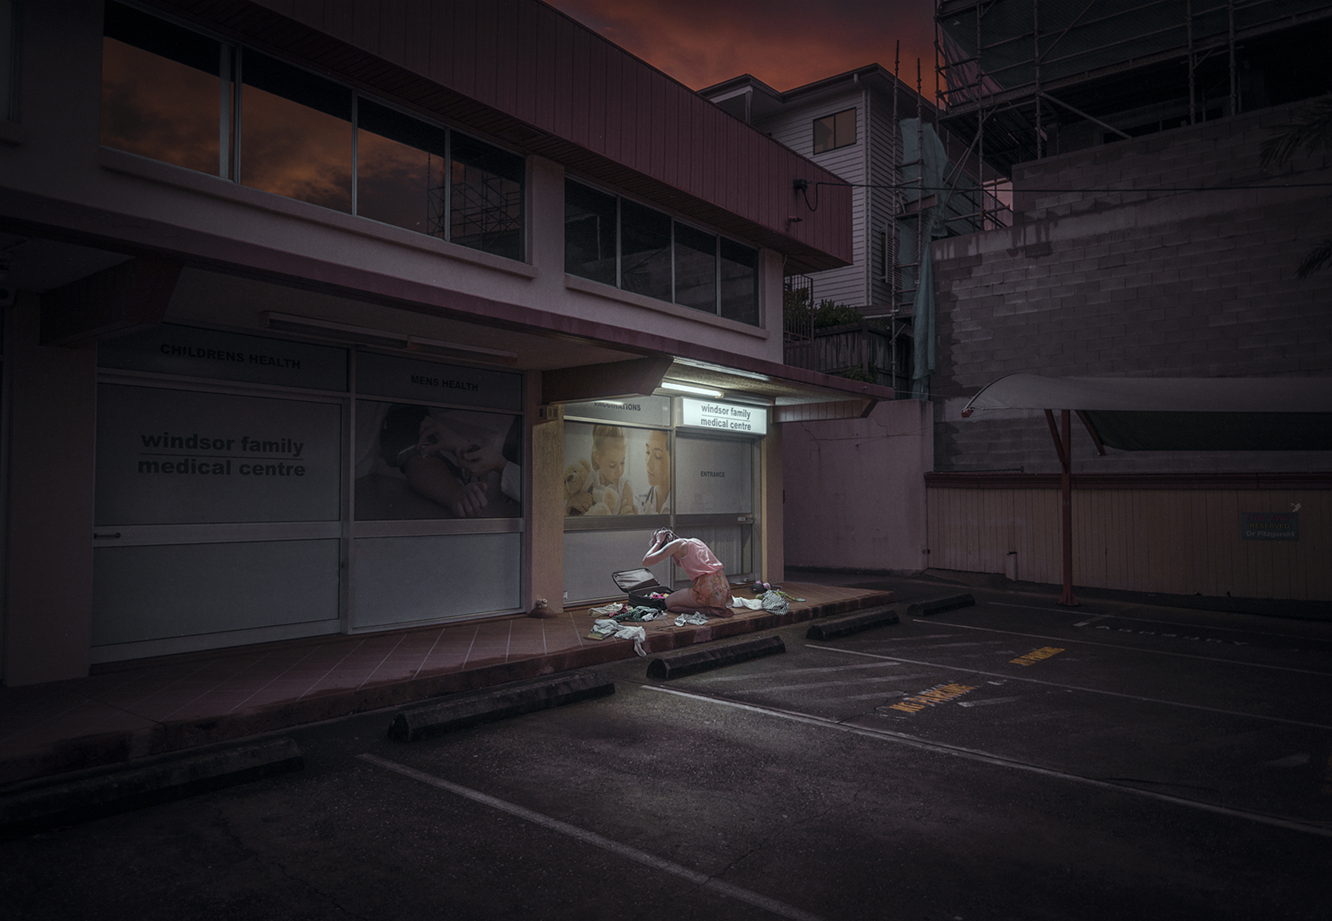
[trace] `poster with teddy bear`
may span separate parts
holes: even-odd
[[[667,432],[610,425],[569,422],[565,425],[563,489],[562,497],[565,517],[645,514],[663,514],[670,510],[663,503],[670,491],[668,462],[654,461],[653,447],[669,443]],[[657,450],[656,454],[668,457],[670,453]]]

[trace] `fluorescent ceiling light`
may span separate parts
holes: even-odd
[[[661,389],[685,393],[694,394],[716,398],[724,397],[724,391],[711,388],[677,382],[673,381],[663,380],[660,385]]]
[[[463,345],[409,334],[407,347],[411,350],[466,353],[491,357],[510,362],[517,359],[517,353],[512,351],[471,345]]]
[[[774,379],[771,376],[730,367],[723,366],[691,359],[677,357],[673,361],[674,365],[696,368],[727,375],[741,377],[763,382],[770,382]]]

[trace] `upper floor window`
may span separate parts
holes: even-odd
[[[230,175],[225,156],[231,147],[230,112],[231,49],[221,43],[115,3],[105,4],[102,74],[101,143],[194,170],[220,175]]]
[[[834,114],[815,119],[813,123],[813,154],[821,153],[856,144],[856,110],[853,108]]]
[[[240,58],[239,145],[235,177],[244,185],[347,213],[353,213],[353,162],[354,158],[353,97],[351,90],[300,69],[247,49]]]
[[[218,176],[250,187],[430,235],[472,248],[519,260],[525,258],[525,162],[523,158],[357,95],[351,88],[260,53],[211,38],[115,2],[107,2],[104,27],[101,144]]]
[[[757,250],[675,220],[668,215],[645,206],[568,180],[565,193],[565,272],[664,301],[669,301],[752,325],[759,325]]]
[[[17,121],[16,64],[17,37],[16,22],[16,0],[0,0],[0,120]]]

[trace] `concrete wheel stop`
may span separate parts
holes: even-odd
[[[969,592],[911,604],[907,610],[907,616],[926,616],[951,610],[975,605],[974,597]]]
[[[453,695],[439,701],[402,709],[394,716],[387,735],[393,741],[412,742],[488,723],[584,700],[607,696],[614,693],[614,682],[604,673],[583,671],[522,681]]]
[[[806,634],[806,639],[811,639],[825,641],[880,627],[899,623],[899,617],[895,607],[881,607],[857,612],[844,616],[825,619],[811,624]]]
[[[689,651],[656,657],[648,664],[647,677],[664,680],[697,673],[771,655],[785,652],[785,646],[780,636],[772,635],[748,638],[735,642],[707,646]]]
[[[140,762],[100,767],[27,781],[0,788],[0,838],[20,837],[48,828],[79,823],[302,769],[305,761],[296,743],[286,737],[248,743],[219,745],[153,757]]]

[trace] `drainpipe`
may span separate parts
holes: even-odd
[[[1071,411],[1061,410],[1062,433],[1057,429],[1052,410],[1046,409],[1045,413],[1061,465],[1061,530],[1063,582],[1062,593],[1058,603],[1067,606],[1076,606],[1080,604],[1073,595],[1072,584],[1072,527],[1071,504]]]

